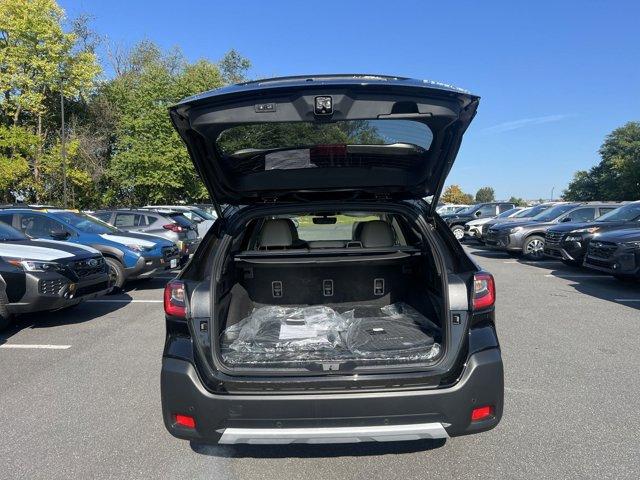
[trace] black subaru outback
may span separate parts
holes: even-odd
[[[443,183],[452,166],[465,131],[476,113],[479,97],[447,85],[396,77],[347,75],[278,78],[235,85],[185,99],[170,109],[171,118],[215,204],[219,217],[182,273],[165,288],[166,337],[161,376],[162,407],[166,427],[175,437],[208,443],[306,443],[380,441],[442,438],[486,431],[497,426],[503,411],[503,368],[494,319],[495,286],[492,275],[481,270],[467,255],[435,211]],[[421,199],[432,195],[431,204]]]

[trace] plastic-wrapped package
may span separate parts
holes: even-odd
[[[435,337],[439,335],[439,328],[416,310],[404,303],[397,303],[379,309],[380,315],[360,317],[354,318],[350,323],[345,335],[346,348],[356,357],[371,359],[397,359],[417,361],[426,361],[437,357],[440,351],[440,345],[435,342]]]
[[[333,309],[325,306],[292,307],[274,306],[266,306],[253,311],[251,315],[224,331],[223,345],[227,344],[229,351],[223,353],[225,360],[233,362],[270,360],[305,359],[317,357],[316,353],[325,350],[338,352],[345,349],[341,333],[347,329],[348,320]]]
[[[290,365],[294,363],[299,366],[309,361],[346,361],[351,360],[377,363],[392,360],[396,363],[428,361],[437,357],[440,351],[439,339],[440,335],[439,328],[416,310],[404,303],[397,303],[382,308],[367,306],[362,306],[340,313],[330,307],[321,305],[301,307],[267,306],[255,310],[246,318],[225,330],[222,336],[222,355],[226,363],[238,365]]]

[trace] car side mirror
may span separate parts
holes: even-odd
[[[59,241],[66,240],[70,235],[70,233],[64,230],[54,230],[50,231],[50,237],[55,240],[61,240]]]
[[[483,214],[479,211],[477,211],[475,214],[476,217],[479,217]]]

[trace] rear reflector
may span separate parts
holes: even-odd
[[[495,284],[493,276],[486,272],[481,272],[474,275],[473,309],[476,310],[482,310],[490,307],[494,305],[496,297]]]
[[[186,415],[179,414],[175,414],[174,416],[174,420],[176,424],[187,428],[195,429],[195,420],[193,417]]]
[[[484,407],[479,407],[472,410],[471,417],[471,421],[478,421],[486,419],[492,416],[494,411],[493,407],[489,406],[482,406]]]
[[[177,280],[172,280],[165,286],[164,295],[164,309],[166,314],[171,316],[183,318],[186,318],[185,294],[184,282]]]

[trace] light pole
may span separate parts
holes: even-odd
[[[553,201],[554,195],[554,191],[555,187],[556,186],[552,187],[551,192],[551,196],[550,200]]]
[[[63,187],[63,204],[64,208],[67,208],[67,190],[66,167],[66,150],[65,127],[64,104],[64,95],[63,90],[61,85],[60,97],[61,113],[61,151],[62,165]]]

